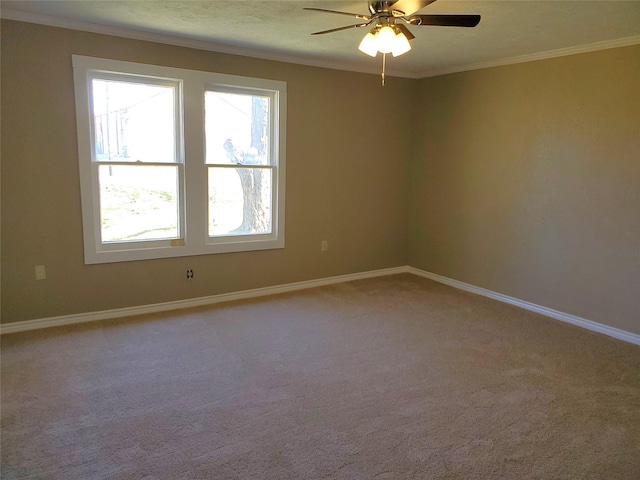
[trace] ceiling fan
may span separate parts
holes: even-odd
[[[312,33],[312,35],[326,34],[355,28],[374,27],[365,36],[358,47],[360,51],[373,57],[379,52],[383,54],[382,84],[384,86],[386,62],[386,54],[390,53],[395,57],[408,52],[411,48],[409,41],[415,38],[406,25],[419,26],[438,26],[471,27],[477,26],[481,19],[481,15],[443,14],[414,14],[419,10],[436,1],[437,0],[389,0],[385,1],[368,1],[369,15],[316,8],[305,7],[304,10],[351,16],[364,22]]]

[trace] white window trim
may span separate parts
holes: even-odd
[[[283,248],[285,244],[286,120],[286,82],[198,71],[73,55],[78,143],[85,263],[91,264],[270,249]],[[183,242],[167,240],[116,244],[104,244],[100,242],[99,192],[96,177],[92,170],[96,166],[93,160],[93,141],[90,124],[92,120],[89,90],[89,75],[96,71],[163,78],[180,82],[183,107],[179,117],[183,127],[177,140],[178,166],[184,171],[180,209],[180,229]],[[238,236],[209,237],[207,229],[208,216],[204,132],[204,91],[217,88],[228,88],[234,90],[263,91],[274,99],[271,113],[271,154],[274,161],[273,190],[274,188],[272,234]]]

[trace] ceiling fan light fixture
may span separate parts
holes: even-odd
[[[312,35],[326,34],[356,28],[374,26],[363,38],[358,47],[360,51],[371,57],[376,57],[378,52],[382,52],[382,85],[385,85],[386,54],[390,53],[395,57],[402,55],[411,50],[410,41],[416,37],[405,24],[420,26],[427,26],[476,27],[480,21],[481,15],[473,15],[416,14],[414,13],[437,0],[399,0],[379,1],[369,0],[368,3],[370,15],[365,15],[327,9],[306,7],[302,9],[349,16],[365,21],[359,23],[312,33]]]
[[[364,36],[358,48],[362,52],[372,57],[376,56],[378,52],[385,54],[390,53],[395,57],[399,56],[411,50],[409,41],[405,34],[396,27],[387,25],[382,27],[377,26]]]
[[[394,30],[391,26],[386,25],[381,28],[377,34],[377,48],[379,52],[384,53],[391,53],[393,50],[396,43],[396,34]]]
[[[393,48],[391,53],[395,57],[399,56],[411,50],[411,47],[407,38],[401,31],[395,37]]]
[[[376,36],[372,32],[368,32],[362,40],[358,48],[362,52],[372,57],[376,56],[378,52],[377,41]]]

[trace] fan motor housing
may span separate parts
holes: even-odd
[[[397,1],[369,1],[369,9],[371,13],[375,15],[376,13],[381,14],[379,13],[386,14],[392,17],[392,5]]]

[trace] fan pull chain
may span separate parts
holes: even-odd
[[[382,76],[381,74],[382,82],[382,86],[385,86],[385,79],[386,61],[386,53],[383,53],[382,64]]]

